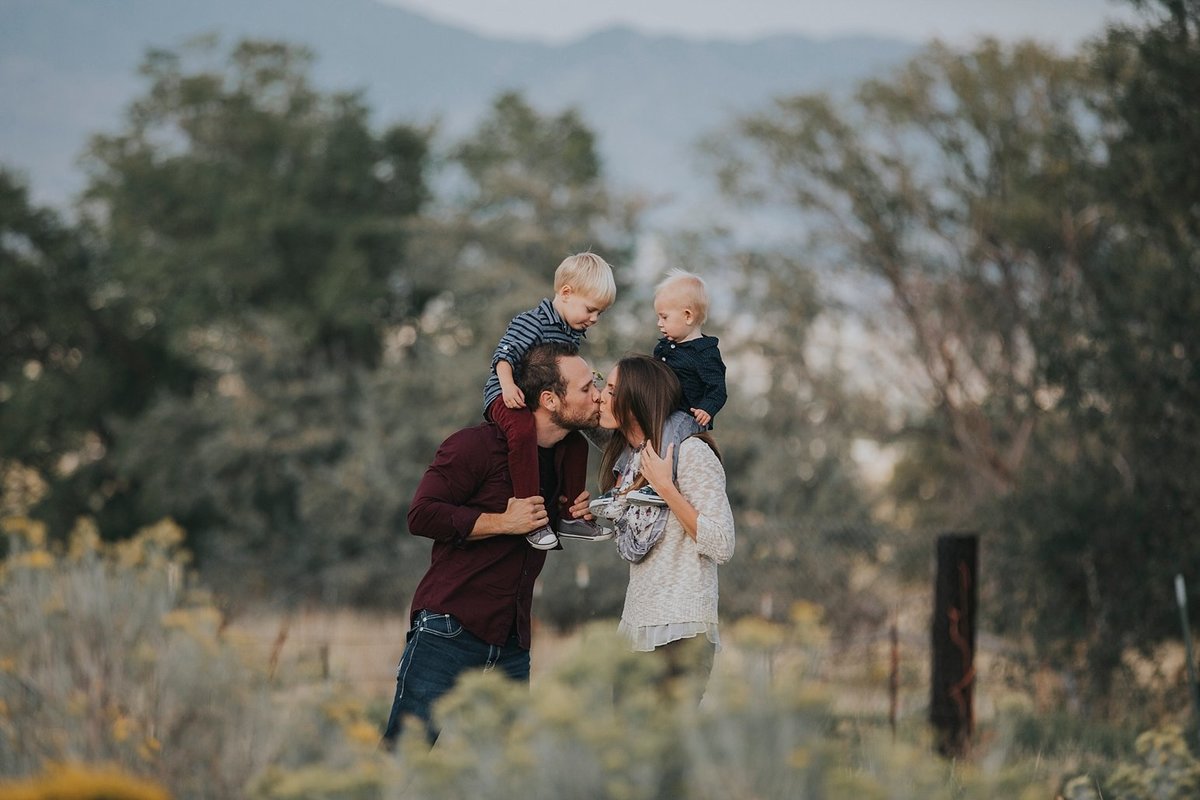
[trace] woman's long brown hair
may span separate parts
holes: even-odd
[[[668,417],[682,405],[682,390],[676,374],[662,362],[650,356],[638,354],[624,357],[617,364],[618,380],[611,402],[611,409],[619,428],[610,439],[601,459],[599,485],[602,492],[612,488],[616,480],[613,470],[616,461],[628,445],[625,435],[635,422],[661,457],[661,436]],[[639,475],[630,490],[646,485],[645,478]],[[718,452],[715,444],[707,434],[699,434],[714,451]]]

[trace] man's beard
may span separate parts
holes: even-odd
[[[597,411],[585,412],[580,411],[577,415],[570,416],[566,415],[559,409],[550,411],[550,422],[565,430],[585,430],[594,428],[598,425],[599,415]]]

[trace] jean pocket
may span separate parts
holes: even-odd
[[[464,630],[460,622],[451,615],[428,612],[422,612],[419,616],[417,622],[417,629],[445,638],[455,638]]]

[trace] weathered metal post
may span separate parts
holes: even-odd
[[[975,626],[978,591],[978,536],[973,534],[946,534],[938,537],[934,608],[932,624],[932,668],[930,720],[934,728],[938,753],[948,757],[963,756],[969,749],[974,727],[975,649]]]
[[[1198,681],[1187,607],[1187,597],[1183,574],[1177,574],[1175,581],[1177,603],[1180,611],[1187,663],[1187,670],[1193,708],[1194,722],[1197,726],[1197,732],[1192,744],[1200,749],[1200,681]]]

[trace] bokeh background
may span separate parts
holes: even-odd
[[[1184,633],[1200,595],[1200,2],[1017,4],[972,16],[970,3],[821,18],[774,17],[762,1],[724,24],[708,5],[640,19],[619,4],[602,17],[374,3],[13,0],[0,6],[0,506],[7,538],[0,588],[0,776],[73,786],[203,797],[507,796],[514,791],[620,797],[1194,797],[1200,780]],[[555,265],[583,248],[602,254],[617,270],[618,301],[589,334],[585,354],[601,372],[623,354],[653,347],[652,285],[675,265],[705,275],[714,297],[709,323],[729,366],[730,401],[716,421],[738,527],[738,553],[721,571],[721,607],[730,642],[698,717],[596,690],[638,674],[609,637],[623,598],[626,569],[611,548],[574,546],[552,556],[537,587],[534,701],[482,680],[446,708],[460,727],[432,752],[395,759],[373,750],[429,542],[407,534],[404,517],[416,482],[444,436],[478,420],[489,355],[507,320],[549,294]],[[928,712],[934,541],[951,531],[980,537],[975,729],[970,750],[950,760],[931,754]]]

